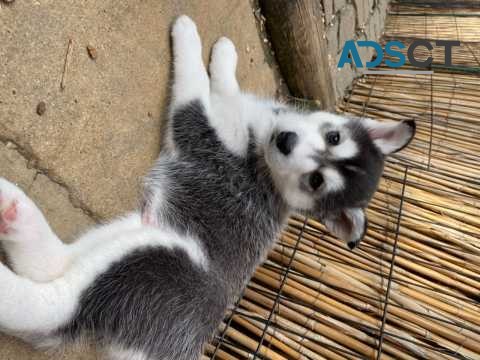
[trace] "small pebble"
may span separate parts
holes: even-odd
[[[88,44],[86,48],[89,56],[92,60],[96,60],[97,58],[97,51],[93,46],[89,45]]]
[[[8,141],[6,144],[6,148],[9,149],[16,149],[16,145],[12,142]]]
[[[37,106],[36,111],[39,116],[42,116],[46,111],[46,106],[45,102],[41,101],[42,102],[39,102]]]

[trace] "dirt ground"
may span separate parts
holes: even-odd
[[[160,145],[160,133],[169,87],[169,76],[171,69],[169,30],[172,20],[180,14],[188,14],[196,21],[204,42],[204,57],[208,58],[210,46],[221,34],[230,37],[237,46],[239,57],[238,79],[243,88],[264,95],[274,95],[280,86],[277,72],[264,51],[264,41],[258,30],[253,10],[256,6],[248,0],[169,1],[163,0],[81,0],[49,0],[15,1],[7,5],[0,0],[0,175],[20,185],[41,207],[54,228],[65,241],[70,241],[78,233],[94,223],[114,217],[134,208],[137,204],[139,181],[157,155]],[[68,350],[62,355],[45,355],[12,338],[0,335],[0,360],[71,359],[96,359],[99,355],[93,350],[83,351]],[[92,59],[87,51],[87,45],[96,49],[96,59]],[[39,115],[36,108],[41,101],[45,103],[44,113]],[[68,57],[67,50],[70,38],[72,42]],[[62,75],[64,86],[61,90]]]

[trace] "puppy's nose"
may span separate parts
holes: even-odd
[[[297,134],[293,132],[280,132],[277,136],[276,141],[276,145],[279,150],[282,154],[287,155],[291,153],[297,142],[298,138]]]

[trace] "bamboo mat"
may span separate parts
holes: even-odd
[[[344,243],[329,235],[319,222],[298,216],[291,219],[280,240],[263,266],[259,268],[238,302],[229,312],[217,335],[205,350],[204,359],[411,359],[480,359],[480,75],[458,72],[436,72],[432,75],[398,75],[392,76],[370,75],[356,81],[350,95],[337,107],[340,113],[390,120],[416,119],[418,131],[412,144],[389,161],[379,188],[368,210],[369,226],[366,237],[359,247],[351,252]],[[453,9],[433,7],[392,4],[385,37],[414,36],[415,22],[429,22],[420,38],[434,39],[438,36],[466,41],[480,34],[480,14],[455,30],[450,21],[439,26],[434,14],[473,13],[475,9],[457,7]],[[467,58],[457,51],[452,63],[472,67],[479,66],[474,56]],[[424,17],[407,15],[428,12]]]

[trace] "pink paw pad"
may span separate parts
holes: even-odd
[[[17,201],[13,201],[10,205],[3,208],[2,205],[2,200],[0,196],[0,233],[7,234],[10,229],[9,225],[14,222],[17,218]]]

